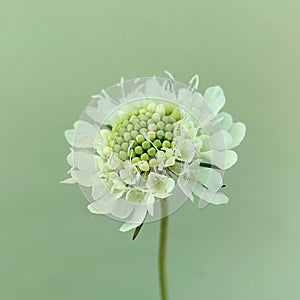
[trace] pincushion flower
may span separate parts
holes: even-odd
[[[169,78],[144,78],[126,81],[122,79],[119,84],[95,96],[73,128],[65,132],[66,139],[72,147],[67,159],[71,167],[69,172],[71,176],[63,182],[68,183],[78,183],[90,202],[88,208],[92,213],[108,215],[125,222],[119,230],[126,231],[138,227],[143,223],[159,219],[174,211],[187,199],[197,202],[199,207],[203,207],[209,203],[217,205],[228,203],[228,197],[222,192],[224,171],[237,163],[237,154],[232,149],[239,145],[245,134],[245,125],[240,122],[234,122],[230,114],[221,111],[225,103],[225,97],[221,88],[217,86],[208,88],[203,95],[196,91],[198,84],[198,77],[194,76],[188,86],[177,83],[168,72]],[[168,210],[163,212],[160,204],[161,200],[167,202]]]

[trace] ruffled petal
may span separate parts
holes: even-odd
[[[192,193],[197,184],[197,182],[199,174],[199,168],[200,160],[196,160],[184,169],[179,177],[177,182],[179,186],[185,195],[193,201],[193,197]]]
[[[157,174],[153,172],[151,172],[148,176],[148,180],[146,185],[150,192],[156,197],[161,198],[165,198],[169,196],[175,185],[175,181],[173,179],[163,175]]]
[[[199,202],[199,207],[202,208],[207,204],[205,203],[209,203],[217,205],[222,204],[227,204],[229,200],[229,198],[224,194],[220,192],[216,193],[208,191],[207,189],[200,185],[197,185],[197,186],[194,191],[194,194],[202,200],[202,201]]]
[[[111,208],[109,204],[115,201],[115,197],[109,194],[106,194],[105,196],[98,200],[88,205],[88,208],[90,212],[97,214],[108,214],[111,212]]]
[[[73,178],[81,185],[88,187],[92,186],[94,180],[94,176],[97,174],[95,172],[87,171],[76,170],[72,170],[71,173],[72,178]]]
[[[148,80],[147,80],[145,84],[145,96],[148,97],[156,97],[160,98],[164,96],[166,92],[163,88],[159,83],[156,78],[152,78]]]
[[[216,205],[224,204],[227,204],[229,200],[229,198],[224,194],[220,192],[216,194],[214,198],[209,202]]]
[[[66,130],[65,132],[65,136],[69,144],[76,148],[92,148],[95,142],[96,137],[98,132],[97,128],[90,124],[90,123],[80,120],[74,123],[74,127],[75,129]]]
[[[137,227],[141,224],[142,224],[146,216],[147,210],[147,205],[143,204],[139,204],[135,206],[133,217],[127,222],[121,226],[119,230],[122,232],[125,232]]]
[[[231,127],[228,131],[229,133],[232,137],[232,142],[230,145],[230,149],[231,149],[239,145],[244,138],[246,131],[246,127],[243,123],[239,122],[235,123],[233,123]]]
[[[125,219],[126,218],[131,214],[134,209],[136,205],[132,203],[125,201],[121,199],[119,199],[115,201],[114,206],[111,210],[111,214],[116,217],[121,219]]]
[[[209,150],[211,151],[201,152],[201,155],[204,161],[206,160],[210,163],[218,167],[223,170],[229,169],[231,167],[235,164],[238,158],[237,154],[233,151],[231,150],[221,151],[213,150]]]
[[[92,186],[92,196],[94,200],[96,200],[104,196],[105,194],[110,193],[109,189],[106,186],[101,178],[97,178],[99,179],[94,180]]]
[[[226,130],[227,130],[232,126],[233,120],[231,115],[225,112],[221,112],[218,114],[218,118],[219,124],[221,128],[221,129]]]
[[[205,91],[204,96],[204,97],[208,102],[212,111],[214,113],[215,117],[218,113],[223,107],[225,103],[225,97],[222,88],[218,86],[213,86],[215,87],[210,87]]]
[[[191,162],[195,155],[195,146],[192,140],[188,139],[180,139],[177,144],[176,147],[175,152],[178,159],[183,161],[190,162]]]
[[[201,184],[197,184],[197,185],[193,191],[194,194],[199,198],[206,201],[206,202],[210,202],[213,198],[215,195],[215,193],[210,191],[202,185]]]
[[[202,167],[199,167],[199,174],[198,181],[212,192],[216,192],[217,191],[222,187],[223,183],[222,175],[214,169]]]
[[[74,184],[78,182],[73,178],[68,178],[62,181],[60,181],[60,183],[69,184]]]
[[[228,132],[224,130],[220,130],[212,135],[209,140],[210,144],[210,148],[216,150],[226,150],[232,143],[232,137]]]
[[[97,167],[97,160],[96,162],[97,157],[94,155],[86,152],[80,151],[73,151],[73,149],[69,155],[68,154],[67,160],[70,165],[81,170],[92,171],[96,171]]]

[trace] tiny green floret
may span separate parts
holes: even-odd
[[[107,137],[108,151],[110,148],[124,164],[129,168],[128,162],[138,167],[137,170],[144,172],[150,172],[154,170],[161,170],[162,167],[167,167],[174,164],[175,158],[170,158],[170,153],[175,156],[176,151],[169,151],[176,148],[176,140],[174,140],[177,134],[178,127],[181,123],[175,124],[184,119],[185,113],[175,105],[159,100],[149,100],[148,105],[142,104],[140,107],[136,106],[130,113],[130,109],[126,108],[118,114],[119,119],[116,124],[112,127],[111,134]],[[117,160],[112,162],[117,165]],[[108,156],[112,152],[107,151]]]

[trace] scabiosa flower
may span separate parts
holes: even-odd
[[[168,78],[142,78],[126,81],[122,79],[120,83],[94,96],[72,129],[65,131],[66,139],[72,147],[67,159],[71,167],[70,171],[71,177],[62,182],[69,183],[78,183],[89,202],[88,208],[92,213],[108,215],[124,222],[119,230],[126,231],[135,228],[146,222],[157,220],[173,212],[187,200],[197,201],[199,207],[203,207],[209,203],[218,205],[228,203],[228,197],[222,193],[224,171],[236,163],[237,155],[232,149],[239,145],[245,134],[245,125],[239,122],[235,123],[229,113],[220,112],[225,103],[225,97],[221,88],[217,86],[208,88],[203,95],[196,91],[198,86],[198,75],[194,76],[187,86],[175,81],[171,74],[167,72]],[[167,202],[167,210],[162,210],[161,201]]]

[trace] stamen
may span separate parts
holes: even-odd
[[[164,73],[169,77],[168,82],[168,86],[167,84],[166,89],[171,90],[169,91],[175,92],[174,83],[175,79],[173,75],[169,72],[165,70]]]
[[[190,79],[189,83],[189,87],[191,90],[192,93],[194,90],[198,89],[199,83],[199,77],[197,73],[196,75],[195,75]]]
[[[126,96],[124,85],[124,77],[121,77],[120,82],[120,86],[122,95],[122,99],[123,97],[125,100]]]
[[[147,132],[142,132],[142,134],[147,141],[157,150],[155,151],[159,151],[159,150],[155,145],[149,138],[146,133]]]

